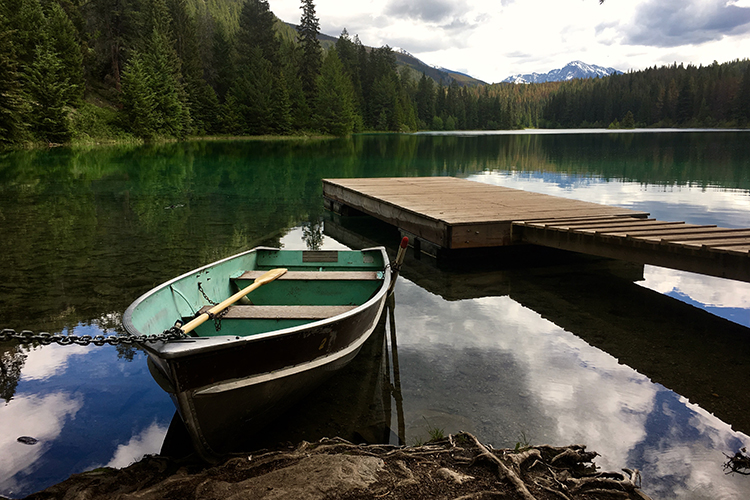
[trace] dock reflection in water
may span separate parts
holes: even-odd
[[[749,398],[738,378],[750,361],[750,329],[634,283],[643,279],[643,267],[614,261],[582,259],[570,254],[541,251],[542,265],[521,267],[524,254],[496,254],[494,266],[476,265],[481,259],[465,254],[457,270],[440,270],[426,256],[418,260],[409,255],[397,290],[400,358],[407,442],[424,433],[425,421],[448,432],[469,431],[497,447],[511,447],[525,440],[561,445],[577,441],[602,454],[596,463],[604,469],[637,468],[643,472],[645,492],[655,498],[746,498],[747,478],[723,474],[725,457],[750,444]],[[352,231],[347,218],[332,217],[326,222],[325,233],[353,247],[373,245],[375,236],[387,232],[377,221],[356,220],[357,231]]]

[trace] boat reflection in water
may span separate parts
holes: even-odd
[[[403,409],[400,394],[395,324],[393,313],[394,297],[390,296],[371,336],[363,345],[358,355],[346,366],[335,373],[323,384],[295,404],[271,423],[263,427],[262,432],[234,433],[231,446],[226,450],[229,454],[276,447],[303,441],[316,441],[324,437],[338,436],[355,443],[404,443]],[[193,452],[190,436],[176,412],[164,441],[161,454],[170,457],[184,457]]]

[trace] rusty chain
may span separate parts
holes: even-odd
[[[98,346],[109,345],[119,345],[123,344],[128,345],[135,343],[153,343],[161,341],[169,341],[182,339],[188,336],[176,325],[160,334],[154,335],[94,335],[96,336],[84,335],[80,336],[72,335],[51,334],[47,332],[35,333],[29,330],[23,330],[19,333],[12,329],[6,329],[0,330],[0,341],[18,340],[22,344],[27,344],[37,342],[43,345],[48,345],[54,343],[61,345],[80,345],[85,346],[91,344]]]

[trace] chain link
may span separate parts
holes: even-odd
[[[213,301],[209,298],[204,290],[203,290],[201,282],[198,282],[197,287],[198,285],[198,289],[206,301],[210,303],[212,305],[218,305],[218,303]]]
[[[80,345],[85,346],[91,344],[98,346],[102,346],[106,344],[115,346],[123,344],[128,345],[135,343],[144,343],[148,342],[153,343],[161,341],[165,342],[182,339],[188,337],[180,328],[177,325],[157,335],[110,335],[111,336],[99,335],[94,336],[86,335],[81,336],[73,335],[69,335],[51,334],[47,332],[41,332],[37,334],[29,330],[24,330],[19,333],[12,329],[4,329],[0,331],[0,341],[18,340],[22,344],[26,344],[37,342],[43,345],[48,345],[54,343],[61,345]]]

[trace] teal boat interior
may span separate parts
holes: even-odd
[[[272,269],[285,268],[287,273],[257,288],[228,309],[218,320],[208,321],[197,327],[190,335],[200,337],[232,336],[243,337],[299,326],[342,314],[367,302],[384,286],[386,261],[384,252],[380,249],[360,251],[312,251],[259,248],[215,263],[183,275],[149,292],[134,303],[125,316],[140,334],[157,334],[173,326],[177,320],[186,322],[253,283],[255,279]]]

